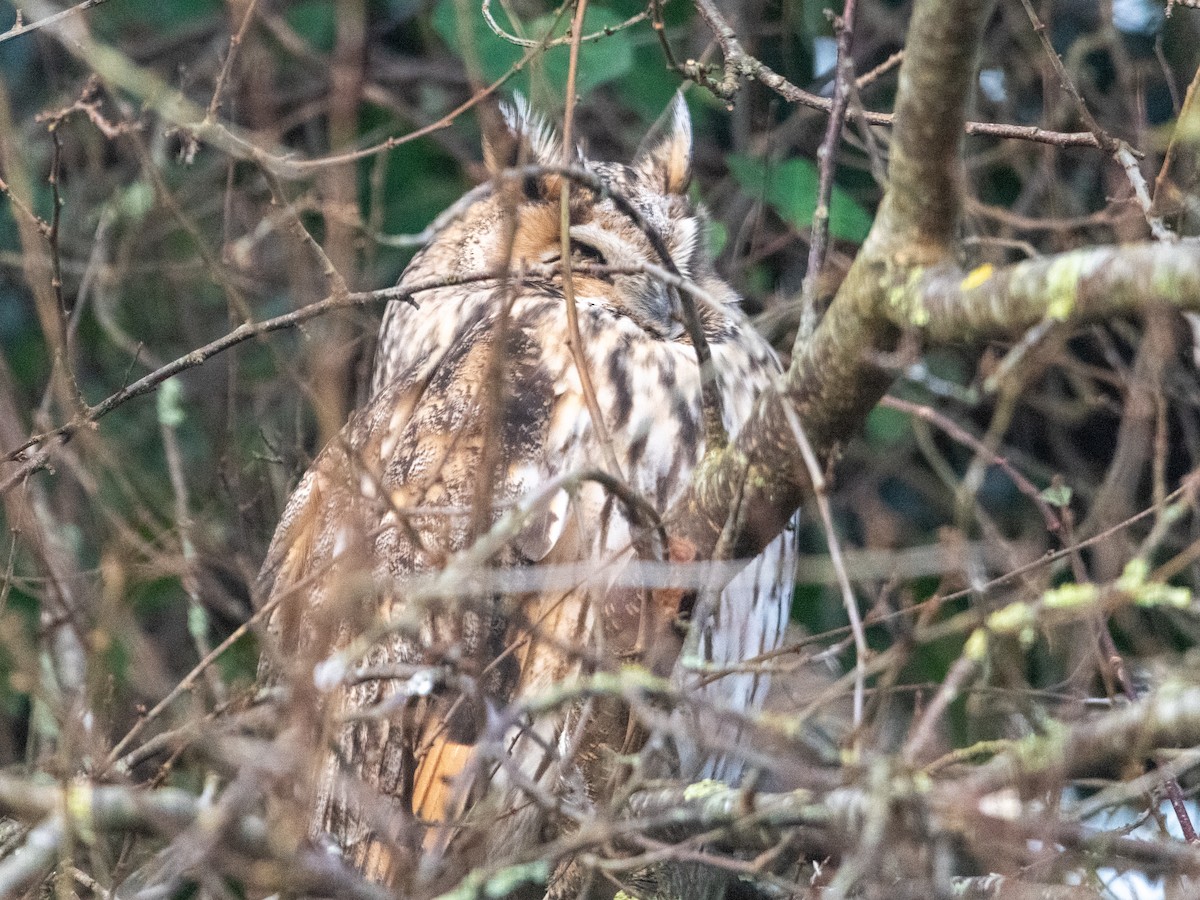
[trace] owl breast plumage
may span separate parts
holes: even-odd
[[[639,586],[638,565],[665,552],[658,537],[671,530],[667,515],[703,455],[705,443],[698,358],[681,322],[679,295],[642,267],[661,263],[643,228],[655,229],[681,274],[695,284],[727,431],[736,434],[756,396],[779,371],[779,361],[738,309],[738,297],[713,271],[706,246],[704,214],[686,198],[692,140],[687,108],[679,97],[629,166],[574,160],[635,206],[644,222],[636,224],[605,193],[570,184],[569,229],[580,353],[573,353],[561,271],[562,150],[552,131],[521,104],[505,109],[502,132],[484,150],[493,172],[525,165],[521,177],[501,178],[448,221],[405,271],[402,285],[492,277],[426,290],[385,313],[370,398],[306,473],[288,503],[262,570],[261,595],[274,605],[267,628],[271,677],[291,683],[291,717],[311,747],[312,784],[298,801],[310,811],[312,833],[328,835],[368,877],[393,883],[426,876],[454,854],[473,861],[517,854],[570,819],[560,804],[579,810],[604,801],[622,754],[638,750],[647,731],[622,698],[575,697],[551,704],[551,693],[599,671],[645,670],[670,677],[687,628],[686,611],[671,607],[683,592]],[[782,637],[791,592],[793,553],[786,533],[725,587],[696,644],[707,663],[732,665],[776,648]],[[677,740],[677,762],[691,775],[737,776],[734,735]],[[695,700],[751,712],[765,691],[764,678],[743,672],[709,680]],[[583,360],[603,426],[597,429],[576,355]],[[502,841],[488,823],[504,821]]]

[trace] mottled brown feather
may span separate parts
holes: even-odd
[[[580,673],[632,663],[669,675],[681,644],[680,593],[612,585],[633,560],[640,522],[594,481],[549,493],[489,561],[500,569],[581,564],[578,587],[501,596],[478,591],[415,603],[411,578],[440,571],[478,536],[471,511],[485,509],[484,529],[561,478],[606,465],[571,352],[560,278],[510,280],[424,292],[418,309],[396,304],[385,315],[370,399],[303,477],[285,511],[263,567],[260,594],[280,602],[268,624],[267,673],[293,684],[293,716],[315,735],[311,831],[331,835],[349,861],[377,880],[409,888],[454,857],[458,868],[518,853],[557,821],[521,788],[525,783],[580,809],[603,798],[613,774],[613,754],[635,750],[644,736],[622,703],[609,699],[563,708],[532,722],[509,711]],[[582,347],[601,413],[628,486],[663,513],[679,495],[703,453],[699,372],[678,318],[678,295],[639,273],[575,281]],[[627,196],[662,237],[679,268],[714,300],[701,308],[731,433],[746,419],[755,395],[778,371],[778,360],[737,309],[737,295],[714,274],[705,244],[703,214],[682,195],[689,169],[686,109],[674,108],[663,141],[642,150],[633,168],[578,160]],[[545,181],[536,193],[504,190],[479,199],[414,258],[403,280],[491,271],[509,262],[516,273],[559,254],[558,201]],[[791,546],[784,537],[727,588],[702,644],[719,665],[772,650],[781,637],[790,589]],[[614,265],[658,261],[646,236],[606,198],[580,190],[571,203],[572,235]],[[390,628],[351,662],[360,667],[397,669],[397,677],[331,678],[328,659],[365,632],[386,622]],[[700,689],[720,703],[752,707],[766,690],[763,679],[745,674]],[[509,115],[525,159],[558,154],[557,144],[528,113]],[[737,757],[700,745],[680,748],[683,764],[703,774],[736,775]],[[408,677],[425,669],[440,682],[434,690],[416,690]],[[717,729],[704,732],[718,749],[736,740]]]

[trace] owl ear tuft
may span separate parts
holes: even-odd
[[[642,141],[634,157],[633,168],[652,183],[662,188],[665,194],[682,194],[687,188],[691,178],[692,156],[692,129],[689,111],[681,91],[677,91],[673,100]]]
[[[484,140],[483,145],[484,160],[488,170],[495,174],[510,168],[529,165],[558,166],[562,164],[561,142],[557,133],[544,116],[533,110],[522,94],[515,93],[512,102],[500,101],[498,115],[483,115]],[[525,194],[536,193],[545,199],[559,182],[558,175],[546,174],[536,179],[526,179]]]

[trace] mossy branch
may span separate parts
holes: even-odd
[[[961,153],[962,136],[979,47],[992,0],[925,0],[916,4],[900,74],[889,186],[869,236],[816,333],[793,349],[793,362],[781,386],[764,393],[734,445],[710,456],[694,477],[692,486],[669,518],[680,523],[676,537],[694,546],[698,558],[711,557],[734,502],[742,503],[741,531],[731,543],[739,557],[752,557],[776,536],[802,500],[809,478],[800,459],[794,425],[796,421],[820,458],[827,461],[839,445],[855,434],[892,379],[872,362],[878,351],[892,349],[899,333],[887,312],[890,293],[926,267],[948,264],[962,204]]]
[[[928,346],[978,343],[989,339],[1012,338],[1044,319],[1082,325],[1163,305],[1200,311],[1200,254],[1195,244],[1115,246],[1076,251],[1006,267],[965,272],[954,262],[954,239],[962,207],[961,134],[975,73],[977,51],[992,3],[981,0],[918,0],[901,69],[888,189],[868,238],[814,335],[794,348],[792,364],[783,381],[761,396],[749,421],[732,445],[708,456],[687,493],[667,520],[674,523],[673,536],[701,559],[711,556],[734,503],[740,503],[739,531],[732,543],[738,558],[752,558],[778,534],[811,487],[797,448],[796,428],[801,429],[822,462],[827,464],[860,429],[872,408],[890,387],[893,375],[877,366],[879,355],[893,351],[904,333]]]

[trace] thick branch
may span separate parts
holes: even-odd
[[[887,390],[892,377],[875,364],[879,353],[894,349],[900,333],[911,333],[928,344],[969,343],[1014,336],[1043,319],[1081,323],[1137,312],[1155,304],[1200,310],[1200,254],[1194,245],[1148,245],[1089,249],[1025,262],[1003,269],[984,267],[966,274],[951,261],[951,243],[961,205],[960,134],[974,71],[974,56],[991,3],[981,0],[925,0],[917,4],[901,76],[889,189],[868,239],[816,333],[794,348],[792,365],[782,382],[761,396],[750,419],[731,447],[708,456],[682,501],[668,518],[679,556],[709,559],[735,506],[739,506],[732,548],[739,558],[753,557],[774,539],[810,488],[797,448],[799,429],[826,462],[859,430],[869,411]]]
[[[809,481],[796,449],[799,428],[821,459],[829,459],[838,445],[853,435],[890,384],[890,377],[871,362],[879,350],[893,347],[898,331],[886,312],[891,292],[919,267],[946,263],[962,204],[960,162],[963,125],[974,76],[976,52],[991,5],[990,0],[924,0],[916,5],[900,74],[889,189],[865,244],[816,333],[794,347],[792,365],[781,385],[763,394],[735,443],[719,453],[711,453],[671,517],[685,556],[710,557],[734,506],[740,506],[737,532],[731,546],[738,557],[754,556],[778,533],[801,501]]]
[[[1012,785],[1019,785],[1032,791],[1047,784],[1060,784],[1069,779],[1087,777],[1119,777],[1131,763],[1139,763],[1157,749],[1200,745],[1200,686],[1168,683],[1144,699],[1125,706],[1094,720],[1076,725],[1070,729],[1024,739],[1010,752],[994,758],[961,781],[962,790],[976,796]]]
[[[993,3],[989,0],[930,0],[916,3],[900,72],[889,167],[889,186],[864,252],[871,253],[902,251],[908,256],[921,250],[940,258],[954,237],[961,212],[962,198],[961,150],[965,120],[984,25]]]
[[[931,270],[893,293],[889,311],[898,328],[915,328],[929,344],[970,343],[1013,336],[1044,319],[1082,323],[1135,313],[1159,305],[1195,311],[1200,300],[1200,246],[1193,242],[1181,244],[1156,243],[1090,248],[1031,260],[1000,269],[982,267],[966,275],[956,269]]]

